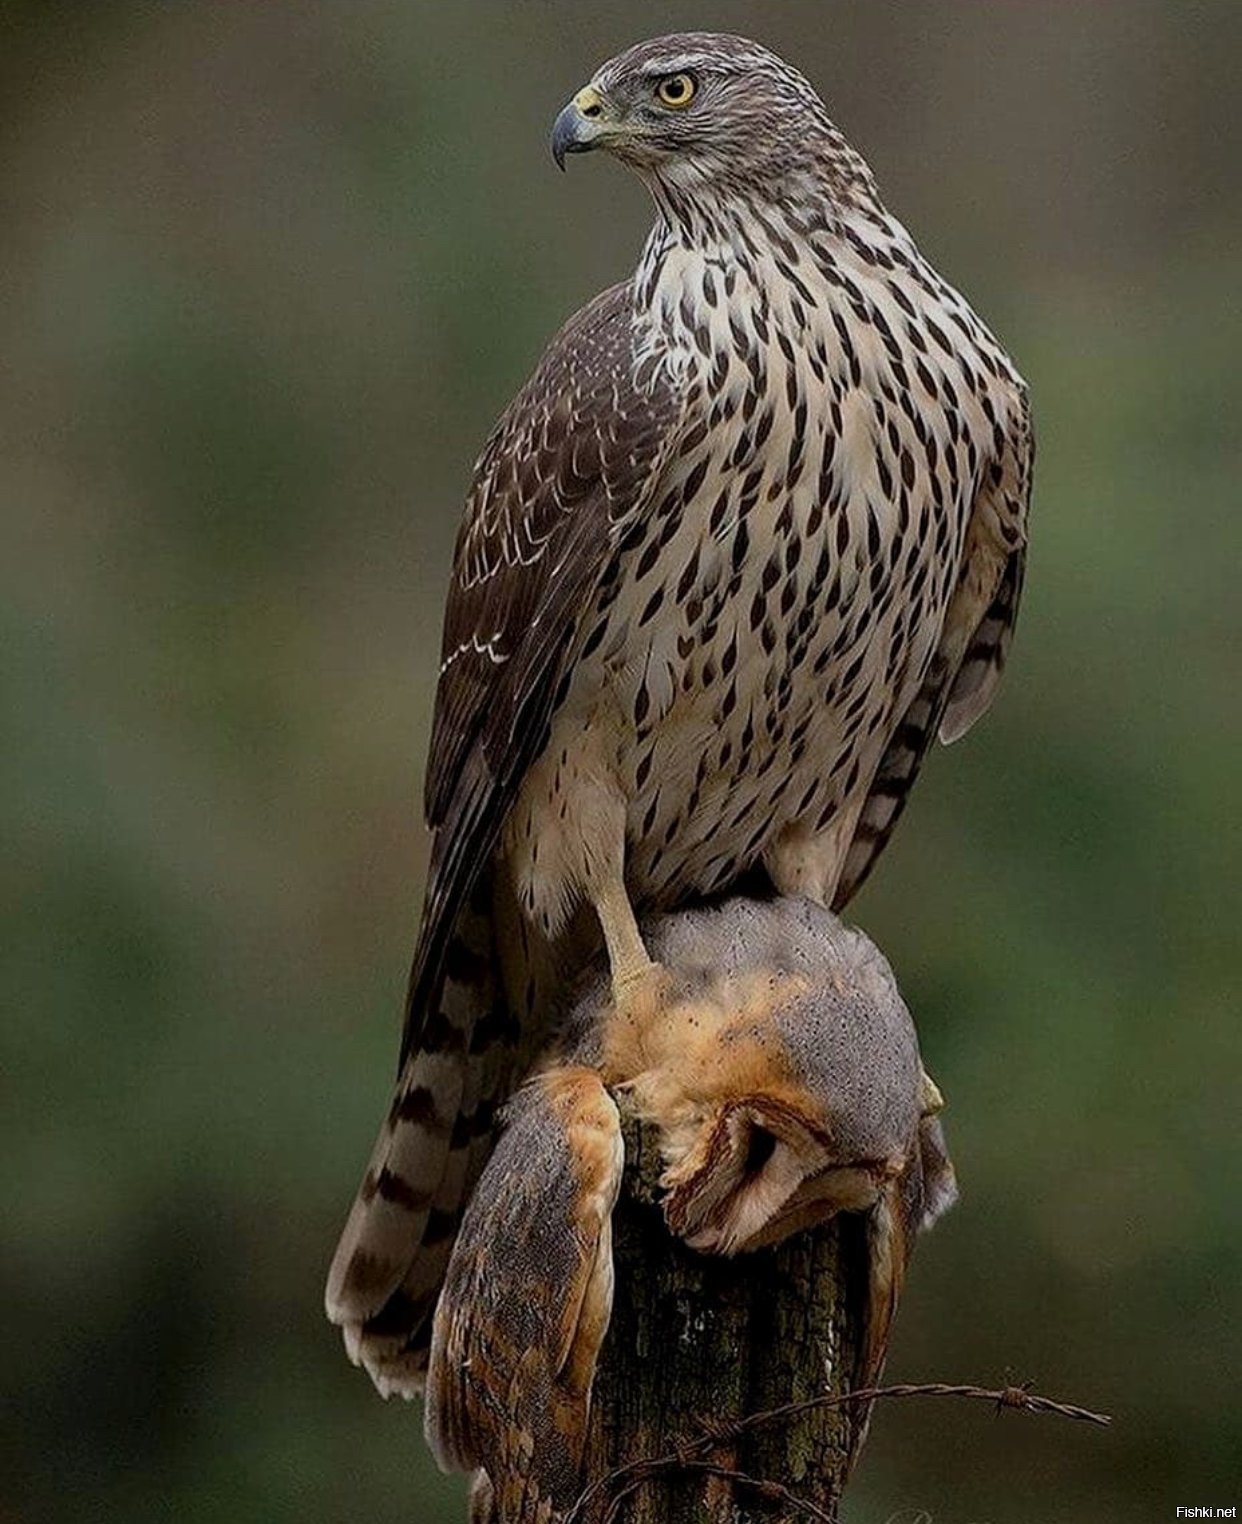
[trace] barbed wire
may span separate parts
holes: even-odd
[[[669,1472],[698,1472],[727,1479],[817,1520],[833,1524],[832,1515],[778,1482],[754,1477],[711,1460],[712,1453],[729,1446],[749,1432],[777,1422],[790,1420],[813,1410],[912,1397],[953,1398],[989,1403],[997,1413],[1016,1411],[1051,1415],[1107,1427],[1112,1417],[1031,1391],[1029,1383],[990,1388],[969,1384],[936,1382],[892,1384],[837,1394],[830,1393],[760,1411],[735,1420],[698,1419],[699,1434],[679,1442],[663,1454],[634,1459],[619,1466],[584,1489],[567,1515],[564,1524],[582,1524],[588,1508],[603,1496],[610,1499],[603,1524],[616,1524],[622,1504],[643,1486]]]

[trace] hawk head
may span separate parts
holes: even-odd
[[[812,157],[814,138],[834,133],[821,101],[807,80],[768,49],[739,36],[703,32],[676,34],[640,43],[603,65],[556,118],[551,141],[553,156],[563,169],[566,154],[603,148],[647,178],[685,184],[749,170],[766,175]]]

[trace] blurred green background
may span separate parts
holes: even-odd
[[[561,319],[632,265],[649,217],[641,190],[613,163],[582,160],[556,176],[545,145],[552,114],[601,59],[642,35],[698,24],[750,32],[803,66],[875,169],[890,204],[1006,341],[1032,385],[1040,438],[1029,591],[1004,699],[967,743],[932,759],[895,845],[854,911],[894,960],[945,1093],[964,1201],[921,1250],[889,1366],[894,1379],[1021,1380],[1116,1414],[1108,1433],[932,1403],[883,1410],[849,1508],[851,1524],[1166,1520],[1180,1503],[1242,1504],[1238,951],[1240,428],[1239,6],[1165,3],[439,4],[388,1],[10,4],[0,19],[0,490],[3,554],[5,1016],[0,1031],[0,1521],[281,1520],[431,1524],[462,1518],[461,1491],[425,1459],[416,1409],[379,1402],[320,1315],[325,1266],[386,1100],[426,848],[417,809],[448,556],[469,468],[487,429]]]

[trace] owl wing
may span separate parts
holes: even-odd
[[[934,735],[947,744],[961,737],[988,708],[996,692],[1014,633],[1025,571],[1027,522],[1034,461],[1034,437],[1026,388],[1014,377],[1007,408],[993,411],[992,459],[978,489],[967,530],[963,567],[943,625],[940,641],[917,694],[899,721],[874,776],[837,887],[833,908],[843,907],[863,883],[892,834]]]
[[[857,1377],[857,1385],[865,1388],[877,1385],[882,1374],[895,1315],[917,1235],[931,1227],[957,1200],[956,1178],[938,1117],[923,1117],[904,1170],[888,1185],[868,1218],[868,1277],[865,1326],[861,1369]]]
[[[502,1134],[464,1215],[435,1316],[426,1391],[425,1434],[438,1462],[446,1470],[483,1470],[495,1488],[499,1517],[521,1524],[570,1505],[576,1497],[596,1361],[612,1309],[611,1216],[622,1177],[623,1153],[618,1112],[597,1074],[588,1068],[568,1067],[549,1071],[524,1086],[509,1105]]]
[[[542,749],[551,713],[572,659],[578,624],[627,529],[648,501],[682,409],[682,399],[655,358],[635,359],[631,286],[627,282],[602,293],[563,327],[496,427],[478,462],[457,543],[448,599],[426,781],[425,812],[435,837],[421,932],[412,978],[402,1056],[417,1042],[421,1021],[440,970],[456,913],[488,856],[526,769]]]

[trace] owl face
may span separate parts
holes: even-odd
[[[827,1120],[806,1107],[799,1110],[776,1099],[761,1097],[729,1104],[708,1115],[686,1149],[670,1161],[663,1180],[668,1190],[664,1209],[670,1229],[698,1251],[730,1255],[767,1246],[840,1211],[868,1211],[906,1165],[901,1150],[875,1160],[842,1160]]]
[[[893,985],[859,977],[838,962],[829,976],[809,976],[806,969],[739,968],[670,982],[651,1021],[636,1024],[632,1016],[607,1023],[605,1068],[610,1082],[629,1093],[639,1113],[658,1128],[665,1166],[666,1216],[670,1228],[694,1249],[728,1255],[768,1246],[839,1211],[870,1211],[918,1160],[920,1119],[940,1108],[939,1094],[921,1070],[913,1025]]]

